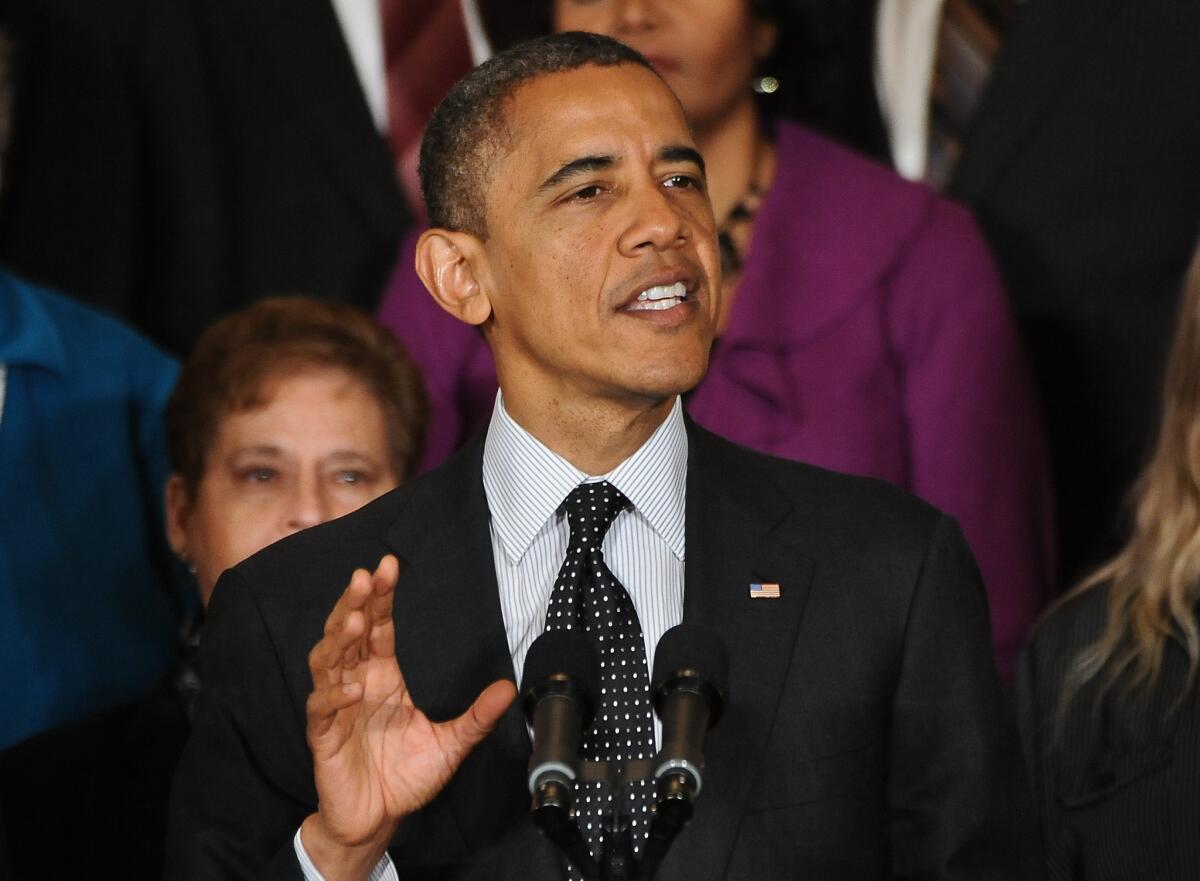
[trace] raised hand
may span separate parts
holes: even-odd
[[[470,750],[492,730],[516,694],[512,682],[493,682],[458,719],[434,724],[413,704],[396,659],[392,607],[400,567],[394,555],[384,556],[374,573],[358,569],[327,619],[324,634],[308,657],[314,688],[307,702],[307,739],[312,752],[319,810],[305,820],[301,834],[306,851],[327,880],[366,876],[382,855],[401,819],[422,807],[444,788]]]

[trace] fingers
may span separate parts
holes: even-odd
[[[345,682],[314,690],[309,696],[306,703],[306,713],[310,742],[325,735],[334,724],[337,713],[359,701],[364,693],[363,685],[358,682]]]
[[[394,597],[399,575],[399,562],[394,555],[386,555],[381,560],[372,577],[372,590],[369,599],[369,627],[363,641],[363,650],[371,655],[379,657],[389,657],[395,655],[395,645],[393,615]]]
[[[394,655],[394,630],[392,626],[392,599],[399,572],[399,562],[393,555],[386,555],[373,573],[361,568],[354,571],[347,587],[326,619],[323,637],[309,654],[309,665],[315,687],[334,685],[341,681],[343,673],[352,669],[373,650],[384,657]]]
[[[374,593],[378,596],[387,594],[387,605],[391,605],[391,593],[398,583],[399,571],[399,561],[394,555],[388,554],[381,559],[373,575],[373,581]]]
[[[500,680],[488,686],[479,696],[468,710],[459,717],[444,724],[449,727],[451,736],[457,747],[458,754],[456,758],[459,762],[481,741],[493,730],[516,696],[517,692],[514,683],[508,680]]]
[[[352,668],[357,661],[358,645],[366,626],[366,619],[361,609],[371,589],[370,575],[364,570],[356,570],[353,574],[349,585],[337,602],[326,620],[323,636],[309,654],[309,666],[315,688],[339,683],[343,669]]]

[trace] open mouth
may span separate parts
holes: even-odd
[[[684,282],[680,281],[669,285],[657,285],[650,287],[643,291],[625,307],[626,311],[662,311],[667,310],[686,302],[688,295]]]

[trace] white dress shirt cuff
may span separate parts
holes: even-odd
[[[298,829],[293,841],[295,852],[303,874],[306,881],[326,881],[320,873],[305,850],[302,843],[300,829]],[[385,854],[373,869],[368,877],[368,881],[398,881],[398,875],[389,855]]]

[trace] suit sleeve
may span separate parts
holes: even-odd
[[[989,625],[985,598],[976,565],[953,519],[943,516],[935,529],[915,586],[908,614],[889,738],[889,833],[893,857],[893,878],[960,881],[971,879],[1006,879],[1030,881],[1045,878],[1028,785],[1017,736],[988,648]]]
[[[895,347],[909,429],[910,490],[956,518],[980,564],[991,608],[995,657],[1003,675],[1013,675],[1017,653],[1037,615],[1051,595],[1055,567],[1051,485],[1040,414],[1026,360],[995,265],[970,215],[958,206],[938,198],[917,231],[888,285],[888,331]]]
[[[317,807],[310,756],[304,736],[303,710],[290,695],[276,649],[268,633],[250,586],[237,570],[229,570],[218,582],[210,608],[200,659],[202,689],[191,735],[173,784],[168,829],[166,878],[176,881],[265,878],[298,881],[303,877],[293,846],[293,837],[302,820]]]

